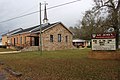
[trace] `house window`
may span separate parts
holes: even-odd
[[[15,38],[15,44],[17,44],[17,38]]]
[[[68,42],[68,36],[65,36],[65,41]]]
[[[12,37],[10,42],[11,42],[12,45]]]
[[[13,45],[15,46],[16,42],[16,39],[14,37],[14,41]]]
[[[61,34],[58,34],[58,42],[61,42],[62,39]]]
[[[26,36],[24,39],[24,43],[26,44]]]
[[[53,42],[53,35],[50,35],[50,42]]]
[[[18,36],[16,39],[16,43],[18,43]]]
[[[20,44],[22,44],[22,37],[20,37]]]

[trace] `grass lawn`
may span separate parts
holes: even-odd
[[[15,50],[3,48],[0,48],[0,52],[10,51],[14,51]]]
[[[16,71],[22,72],[23,74],[23,76],[18,80],[26,80],[24,79],[33,80],[120,80],[120,61],[116,60],[104,60],[88,59],[87,56],[88,52],[89,54],[90,49],[83,49],[79,50],[72,50],[54,51],[44,51],[41,56],[40,52],[23,52],[19,54],[14,54],[0,55],[0,61],[2,61],[6,63],[4,64],[10,67]]]

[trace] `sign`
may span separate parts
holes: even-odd
[[[92,34],[92,50],[116,50],[116,37],[115,33],[104,33],[100,34]]]
[[[112,39],[116,37],[115,33],[105,33],[101,34],[92,34],[92,39]]]

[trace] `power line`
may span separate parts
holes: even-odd
[[[7,22],[12,20],[16,19],[30,15],[34,14],[39,12],[40,11],[36,11],[26,14],[16,17],[5,20],[0,22],[1,23]],[[47,9],[51,9],[55,8],[66,5],[80,1],[82,0],[75,0],[77,1],[68,2],[63,4],[57,5],[47,8]],[[42,9],[42,11],[43,11],[43,10]]]
[[[4,21],[1,21],[0,23],[6,22],[16,19],[27,16],[33,14],[38,13],[40,11],[37,11],[33,12],[23,15],[16,17],[8,19]]]
[[[62,4],[58,5],[48,8],[46,9],[51,9],[55,8],[66,5],[73,3],[80,1],[82,0],[77,0],[75,1],[74,1]]]

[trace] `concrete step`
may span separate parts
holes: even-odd
[[[24,48],[20,51],[38,51],[38,49],[39,51],[38,46],[29,46],[31,47]]]

